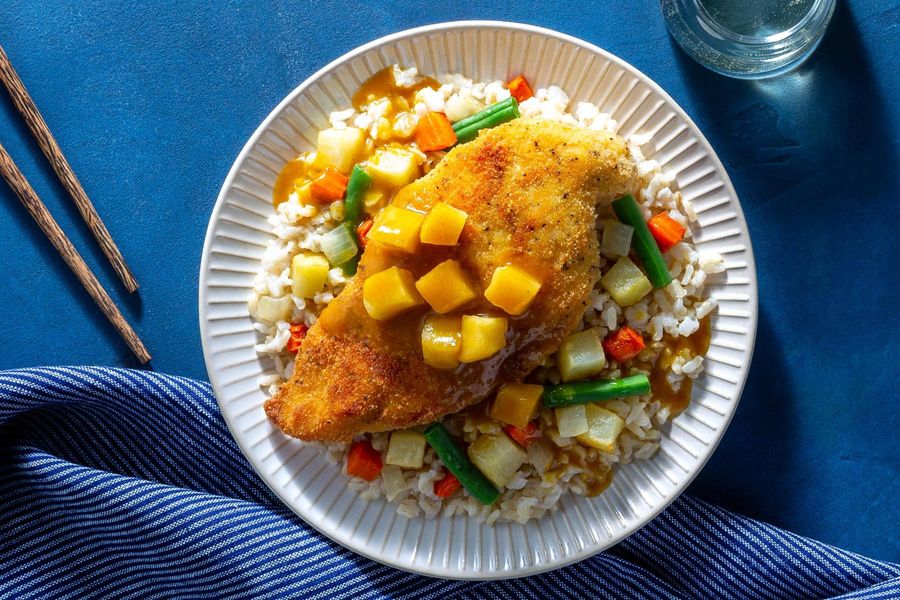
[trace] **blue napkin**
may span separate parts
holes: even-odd
[[[357,556],[318,534],[281,504],[254,473],[229,435],[207,383],[148,372],[101,368],[46,368],[0,371],[0,598],[55,597],[188,597],[192,598],[305,597],[401,598],[410,597],[535,598],[560,597],[657,598],[900,598],[900,565],[872,560],[779,530],[683,496],[655,520],[615,548],[569,567],[535,577],[497,582],[444,581],[409,574]]]

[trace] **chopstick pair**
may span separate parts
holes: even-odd
[[[30,130],[62,183],[74,201],[81,215],[117,274],[130,293],[138,290],[138,284],[120,252],[77,178],[2,47],[0,45],[0,79],[8,91],[15,105],[24,118]],[[141,362],[146,363],[152,358],[145,346],[114,303],[14,162],[6,150],[0,144],[0,173],[87,291]]]

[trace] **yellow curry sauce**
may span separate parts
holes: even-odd
[[[299,186],[307,181],[307,166],[305,158],[296,158],[287,162],[280,172],[274,185],[273,192],[273,203],[275,207],[289,199],[290,195]]]
[[[392,66],[379,71],[362,83],[352,98],[353,107],[363,113],[368,105],[378,101],[388,101],[388,108],[383,117],[389,120],[412,109],[415,93],[424,88],[436,89],[441,85],[432,78],[419,75],[410,86],[398,86],[394,78]],[[289,199],[290,195],[301,188],[320,174],[307,160],[307,153],[286,163],[277,177],[273,191],[273,203],[276,207],[281,203]],[[374,154],[376,148],[388,145],[402,145],[410,139],[411,135],[398,135],[392,128],[389,133],[375,140],[367,137],[365,154],[357,157],[359,162],[369,160]],[[373,205],[381,205],[385,199],[389,200],[396,190],[383,188],[375,183],[370,190],[366,202],[367,208]]]
[[[393,67],[388,67],[379,71],[362,83],[360,87],[353,95],[352,102],[355,109],[362,110],[366,105],[381,99],[388,99],[391,103],[393,113],[410,110],[414,102],[415,93],[422,89],[427,88],[437,89],[440,85],[436,80],[426,76],[417,76],[416,80],[412,85],[405,87],[397,85],[393,72]]]
[[[663,341],[664,346],[649,376],[653,397],[669,408],[672,416],[678,415],[690,404],[693,380],[686,378],[682,380],[678,390],[674,390],[668,382],[666,375],[675,359],[680,356],[688,360],[696,356],[705,356],[709,348],[711,336],[710,315],[700,320],[700,328],[690,336],[680,337],[665,336]]]
[[[609,486],[613,479],[614,471],[597,456],[594,460],[587,459],[588,449],[580,445],[577,450],[573,448],[554,448],[554,462],[557,466],[547,471],[543,477],[545,481],[555,482],[562,476],[567,468],[574,465],[586,471],[582,478],[585,485],[585,495],[591,497],[599,495]]]

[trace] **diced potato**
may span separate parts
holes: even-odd
[[[482,435],[469,445],[467,452],[469,458],[474,465],[495,485],[502,488],[512,479],[527,457],[526,452],[503,433],[495,435]]]
[[[320,169],[331,167],[345,174],[349,173],[357,158],[364,146],[365,134],[363,130],[355,127],[350,127],[343,129],[327,129],[320,131],[318,135],[316,157],[313,165]]]
[[[618,438],[625,425],[624,420],[616,414],[594,404],[584,405],[589,431],[577,436],[579,442],[606,452],[611,453],[615,450]]]
[[[602,341],[596,329],[591,328],[571,335],[562,342],[557,354],[557,366],[564,381],[569,381],[587,378],[600,372],[607,364],[606,358],[602,345]]]
[[[424,303],[424,301],[415,288],[413,275],[408,271],[394,266],[368,277],[363,284],[363,301],[368,314],[374,319],[382,321],[388,320],[399,314]]]
[[[523,429],[535,416],[544,386],[529,384],[506,384],[499,391],[491,406],[490,417]]]
[[[388,501],[392,501],[408,488],[400,467],[391,465],[386,465],[382,468],[381,475],[383,480],[385,491],[385,496]]]
[[[416,287],[419,292],[436,312],[442,314],[447,313],[473,300],[478,297],[478,291],[473,282],[457,260],[446,260],[435,267],[416,282]]]
[[[630,250],[634,228],[618,221],[612,219],[605,222],[603,230],[601,246],[603,250],[612,254],[620,256],[627,256]]]
[[[461,320],[459,316],[443,315],[429,315],[425,320],[422,331],[421,338],[424,362],[432,367],[445,370],[455,369],[459,364],[459,355],[461,347]]]
[[[261,296],[258,300],[255,313],[258,318],[272,322],[281,321],[286,321],[290,319],[294,305],[291,299],[286,296],[276,298],[269,296]]]
[[[468,214],[443,202],[438,202],[427,214],[422,225],[420,236],[421,241],[428,244],[452,246],[456,244],[467,220]]]
[[[462,346],[459,357],[460,362],[469,363],[490,357],[506,345],[507,318],[501,317],[496,317],[465,315],[461,321],[461,338]]]
[[[484,294],[488,301],[512,315],[521,315],[529,306],[541,287],[541,281],[523,269],[513,265],[505,265],[496,268],[492,275],[491,281]]]
[[[389,205],[377,214],[367,238],[379,242],[408,253],[414,253],[419,246],[419,235],[424,216],[420,213],[393,205]]]
[[[420,172],[416,156],[409,150],[399,147],[382,147],[377,150],[373,157],[369,159],[367,172],[374,180],[386,186],[398,188],[412,182],[418,177]]]
[[[626,255],[619,259],[601,278],[601,284],[619,306],[624,307],[634,304],[639,301],[653,289],[651,282],[643,273]]]
[[[330,266],[329,261],[322,254],[300,253],[293,257],[291,265],[291,282],[293,294],[301,298],[311,298],[321,291],[325,284]]]
[[[417,469],[422,467],[423,463],[426,441],[424,435],[415,431],[405,430],[391,432],[390,438],[385,459],[385,464]]]
[[[588,423],[586,415],[585,405],[574,405],[554,409],[555,416],[559,433],[562,437],[574,437],[586,433],[589,429]]]

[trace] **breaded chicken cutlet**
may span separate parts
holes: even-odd
[[[402,256],[371,241],[362,256],[357,275],[324,310],[306,336],[297,355],[293,375],[264,406],[268,417],[288,435],[310,441],[349,441],[358,434],[398,429],[429,423],[485,399],[503,383],[519,382],[553,353],[580,322],[591,291],[600,274],[595,207],[637,189],[637,170],[622,137],[550,121],[519,119],[482,132],[475,140],[455,147],[427,174],[394,200],[424,212],[440,201],[469,213],[457,246],[423,247],[420,253]],[[395,264],[409,270],[418,278],[449,257],[459,261],[484,291],[496,267],[517,260],[544,274],[541,288],[525,315],[509,318],[506,347],[489,358],[445,371],[427,366],[422,357],[421,326],[428,309],[427,305],[385,322],[372,319],[363,305],[364,279]],[[482,298],[466,307],[466,314],[496,313],[498,309]]]

